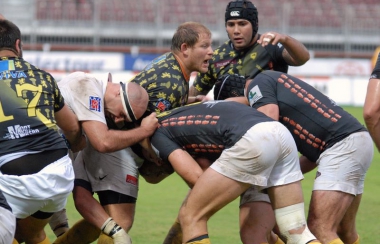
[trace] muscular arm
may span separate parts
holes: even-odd
[[[302,173],[304,174],[309,172],[317,167],[317,164],[316,163],[311,161],[304,156],[300,156],[299,160]]]
[[[102,123],[98,121],[82,121],[82,127],[86,134],[88,139],[93,147],[98,151],[102,153],[113,152],[130,146],[135,144],[139,142],[143,139],[152,135],[157,127],[158,122],[154,112],[142,121],[141,126],[130,130],[109,130],[106,124]]]
[[[192,188],[200,176],[202,175],[203,171],[202,169],[196,161],[185,151],[181,149],[177,149],[170,154],[168,158],[169,161],[172,165],[174,169],[188,185],[191,189]]]
[[[380,151],[380,79],[370,79],[367,88],[367,92],[364,105],[363,112],[363,116],[368,130],[378,150]]]
[[[294,66],[300,66],[304,64],[310,59],[310,55],[309,52],[303,44],[297,40],[289,36],[285,36],[285,41],[281,42],[284,46],[285,48],[282,53],[283,57],[288,64]]]
[[[262,106],[256,109],[259,111],[265,114],[273,119],[277,121],[279,120],[279,109],[277,104],[269,104]]]
[[[71,146],[72,152],[76,152],[84,148],[85,144],[85,139],[83,135],[82,137],[82,131],[78,120],[76,115],[72,112],[66,104],[65,104],[62,109],[57,112],[55,112],[55,118],[58,126],[62,131],[66,138],[69,142]]]
[[[260,38],[257,42],[264,46],[269,43],[264,40],[269,38],[269,42],[270,42],[274,45],[281,43],[285,48],[283,51],[282,55],[288,65],[295,66],[300,66],[307,62],[310,58],[309,52],[303,44],[297,40],[287,35],[282,34],[274,32],[266,32],[260,36]]]

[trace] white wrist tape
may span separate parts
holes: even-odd
[[[114,244],[132,244],[132,242],[130,236],[126,233],[124,229],[117,224],[112,218],[108,218],[102,226],[101,229],[105,234],[113,238],[114,242]]]

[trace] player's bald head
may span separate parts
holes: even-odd
[[[126,83],[121,83],[121,95],[124,109],[127,115],[128,120],[130,120],[130,122],[134,122],[140,119],[143,115],[147,109],[149,98],[147,91],[142,87],[138,84],[133,82],[128,82]]]

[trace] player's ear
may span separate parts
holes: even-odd
[[[22,52],[22,44],[20,39],[17,39],[15,45],[16,43],[15,47],[17,52],[17,54],[20,58],[21,55],[20,55]]]
[[[182,43],[180,47],[181,52],[186,55],[188,55],[189,46],[185,43]]]

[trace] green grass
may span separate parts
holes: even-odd
[[[141,244],[161,244],[176,216],[179,208],[188,190],[187,185],[176,175],[174,174],[157,185],[153,185],[146,183],[142,178],[140,184],[140,188],[134,224],[130,234],[134,243]],[[357,218],[357,228],[361,237],[361,243],[376,244],[380,244],[380,228],[378,222],[380,215],[380,198],[377,193],[377,189],[380,184],[380,178],[378,174],[380,171],[380,155],[376,150],[372,165],[367,174],[362,201]],[[240,243],[238,221],[238,200],[235,200],[212,217],[209,223],[209,232],[213,243],[224,244],[231,244]],[[303,187],[307,212],[315,171],[313,171],[305,175],[305,179],[302,183]],[[72,226],[80,217],[73,205],[72,198],[70,197],[67,207],[70,223]],[[362,108],[358,107],[345,107],[345,109],[355,116],[363,123],[362,114]],[[45,228],[51,240],[55,239],[49,228]]]

